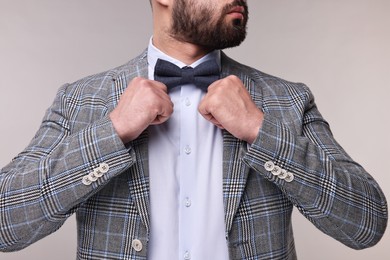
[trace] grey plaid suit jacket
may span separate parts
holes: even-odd
[[[70,215],[76,212],[78,227],[78,259],[146,259],[148,250],[149,212],[148,135],[147,130],[136,140],[124,146],[119,139],[108,117],[131,79],[137,76],[147,77],[146,51],[138,57],[126,64],[110,71],[85,78],[72,84],[64,85],[46,114],[39,130],[28,147],[0,172],[0,216],[1,220],[0,247],[1,251],[12,251],[21,249],[57,230]],[[222,54],[222,76],[234,74],[241,78],[255,102],[265,113],[264,123],[255,142],[250,146],[224,131],[223,181],[226,233],[230,259],[296,259],[291,221],[293,205],[319,229],[350,247],[359,249],[371,246],[378,242],[384,232],[387,221],[387,206],[385,198],[377,183],[361,166],[353,161],[333,138],[328,125],[318,111],[311,93],[306,86],[282,80],[238,63]]]

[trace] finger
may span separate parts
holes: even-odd
[[[158,125],[163,123],[167,121],[170,117],[168,116],[159,115],[155,118],[156,119],[149,124],[152,125]]]
[[[211,113],[208,110],[209,98],[210,94],[208,93],[206,93],[206,94],[201,100],[198,106],[198,112],[202,115],[206,115]]]
[[[151,84],[161,90],[165,92],[166,94],[168,91],[168,90],[167,86],[163,83],[158,81],[150,80]]]
[[[173,112],[174,103],[170,100],[167,102],[162,102],[161,106],[154,119],[150,124],[154,125],[163,123],[169,119]]]
[[[204,105],[201,103],[198,109],[199,113],[208,121],[212,123],[218,127],[222,129],[224,129],[224,128],[220,122],[213,116],[213,114],[207,111],[206,105]]]
[[[135,87],[141,90],[145,90],[155,92],[153,93],[159,94],[159,96],[166,98],[167,92],[168,90],[166,85],[160,82],[143,78],[140,77],[136,77],[130,82],[129,87]]]
[[[222,129],[224,129],[224,128],[220,122],[211,114],[207,114],[202,116],[204,117],[204,118],[216,126]]]

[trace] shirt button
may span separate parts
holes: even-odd
[[[187,155],[191,154],[191,147],[187,145],[184,149],[184,151]]]
[[[190,106],[191,104],[191,102],[189,98],[186,98],[185,100],[185,104],[186,106]]]
[[[191,255],[187,250],[184,254],[184,259],[186,260],[190,260],[191,259]]]
[[[189,207],[191,207],[191,200],[188,198],[186,198],[185,202],[185,206],[188,208]]]

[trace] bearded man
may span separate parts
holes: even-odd
[[[293,205],[319,229],[348,246],[358,249],[374,246],[383,235],[387,221],[387,204],[380,187],[361,166],[353,161],[334,139],[328,125],[317,109],[311,92],[305,85],[293,83],[268,75],[230,59],[221,50],[239,45],[245,38],[248,15],[246,0],[152,0],[154,31],[146,51],[123,66],[65,85],[60,89],[39,130],[29,147],[1,171],[1,215],[0,248],[4,251],[19,250],[57,230],[71,214],[76,213],[78,226],[78,259],[296,259],[291,221]]]

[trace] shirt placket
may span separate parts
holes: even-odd
[[[179,259],[189,260],[192,256],[191,246],[193,245],[193,235],[190,235],[194,232],[193,227],[194,227],[193,218],[195,214],[194,210],[195,198],[194,194],[196,187],[196,153],[196,127],[197,106],[195,103],[194,89],[189,86],[181,87],[181,100],[180,104],[182,113],[180,120],[181,124],[180,161],[181,168],[180,171],[179,213],[179,228],[180,232],[179,247]]]

